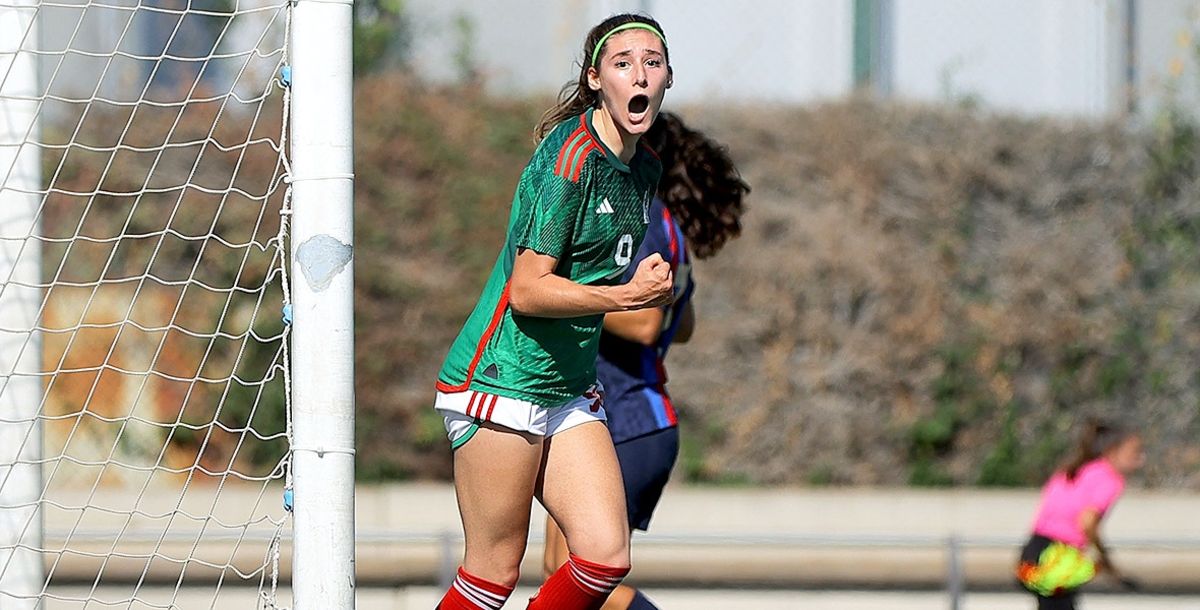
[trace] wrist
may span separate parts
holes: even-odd
[[[604,288],[604,293],[606,297],[608,312],[625,311],[632,309],[632,300],[628,284],[612,285]]]

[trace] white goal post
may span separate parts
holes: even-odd
[[[0,0],[0,608],[277,608],[350,610],[354,607],[353,195],[351,86],[352,0]]]
[[[354,557],[354,367],[353,284],[352,2],[336,0],[300,0],[296,10],[292,48],[293,65],[292,102],[293,135],[292,148],[294,229],[292,255],[294,275],[295,330],[292,357],[294,425],[293,466],[295,470],[294,549],[293,587],[297,610],[353,609],[355,582]]]
[[[30,608],[42,585],[44,569],[38,549],[42,548],[42,525],[38,503],[42,490],[41,468],[37,461],[41,456],[41,422],[38,416],[42,391],[38,376],[13,374],[38,370],[41,340],[33,331],[41,299],[37,290],[23,287],[35,283],[40,275],[40,256],[22,255],[29,245],[23,237],[37,224],[39,199],[34,193],[41,181],[39,158],[35,155],[21,155],[17,143],[39,138],[36,108],[37,63],[33,55],[11,54],[7,44],[0,51],[0,71],[12,96],[0,96],[0,171],[6,188],[0,190],[0,281],[6,283],[0,297],[0,607]],[[12,8],[0,12],[0,41],[37,39],[37,25],[32,13],[33,0],[21,0]]]

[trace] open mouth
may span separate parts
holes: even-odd
[[[628,104],[628,109],[631,116],[637,115],[641,115],[647,111],[650,103],[650,99],[647,95],[639,94],[632,97]]]

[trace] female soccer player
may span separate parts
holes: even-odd
[[[1081,439],[1077,454],[1064,468],[1052,476],[1044,487],[1031,538],[1022,551],[1017,570],[1019,582],[1037,597],[1039,610],[1074,610],[1078,588],[1092,579],[1098,570],[1108,573],[1131,589],[1133,582],[1123,578],[1112,562],[1110,555],[1099,534],[1100,522],[1123,492],[1125,477],[1139,469],[1145,463],[1141,439],[1137,434],[1117,426],[1101,422],[1089,422]],[[1096,549],[1099,558],[1094,562],[1085,555],[1089,545]]]
[[[640,139],[654,121],[672,77],[664,34],[658,23],[645,16],[626,14],[609,18],[588,32],[578,82],[565,88],[558,104],[546,113],[536,131],[542,139],[518,184],[508,224],[508,237],[481,298],[449,352],[438,378],[436,408],[443,416],[454,453],[455,486],[466,540],[463,566],[439,606],[441,610],[499,609],[513,590],[526,544],[532,501],[536,497],[563,527],[571,555],[565,565],[547,580],[527,607],[532,610],[598,609],[629,570],[629,539],[619,467],[607,429],[594,365],[605,313],[658,307],[671,301],[673,281],[669,263],[656,256],[640,262],[628,282],[620,283],[650,222],[650,204],[662,169],[659,161]]]
[[[606,389],[605,408],[623,477],[629,527],[645,531],[680,450],[675,411],[665,388],[666,373],[662,362],[672,342],[687,342],[693,333],[695,317],[691,299],[694,290],[689,249],[702,259],[714,255],[730,239],[740,234],[743,197],[750,191],[723,148],[699,132],[687,128],[677,116],[662,112],[644,138],[658,153],[665,169],[650,214],[652,221],[634,263],[657,255],[670,263],[675,280],[675,301],[669,306],[606,314],[597,362],[598,377]],[[554,521],[548,518],[544,564],[548,575],[568,560],[567,545]],[[623,584],[611,595],[603,610],[656,610],[656,606],[640,592]]]

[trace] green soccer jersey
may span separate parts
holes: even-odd
[[[649,220],[649,207],[662,167],[651,149],[641,144],[627,166],[602,143],[592,128],[592,111],[559,124],[542,140],[522,174],[513,201],[505,243],[479,301],[452,345],[438,377],[437,387],[441,392],[481,391],[549,406],[558,405],[585,392],[596,381],[595,364],[603,314],[568,318],[542,318],[515,314],[508,306],[507,288],[516,253],[523,248],[557,258],[556,274],[581,284],[608,285],[618,284],[644,237]]]

